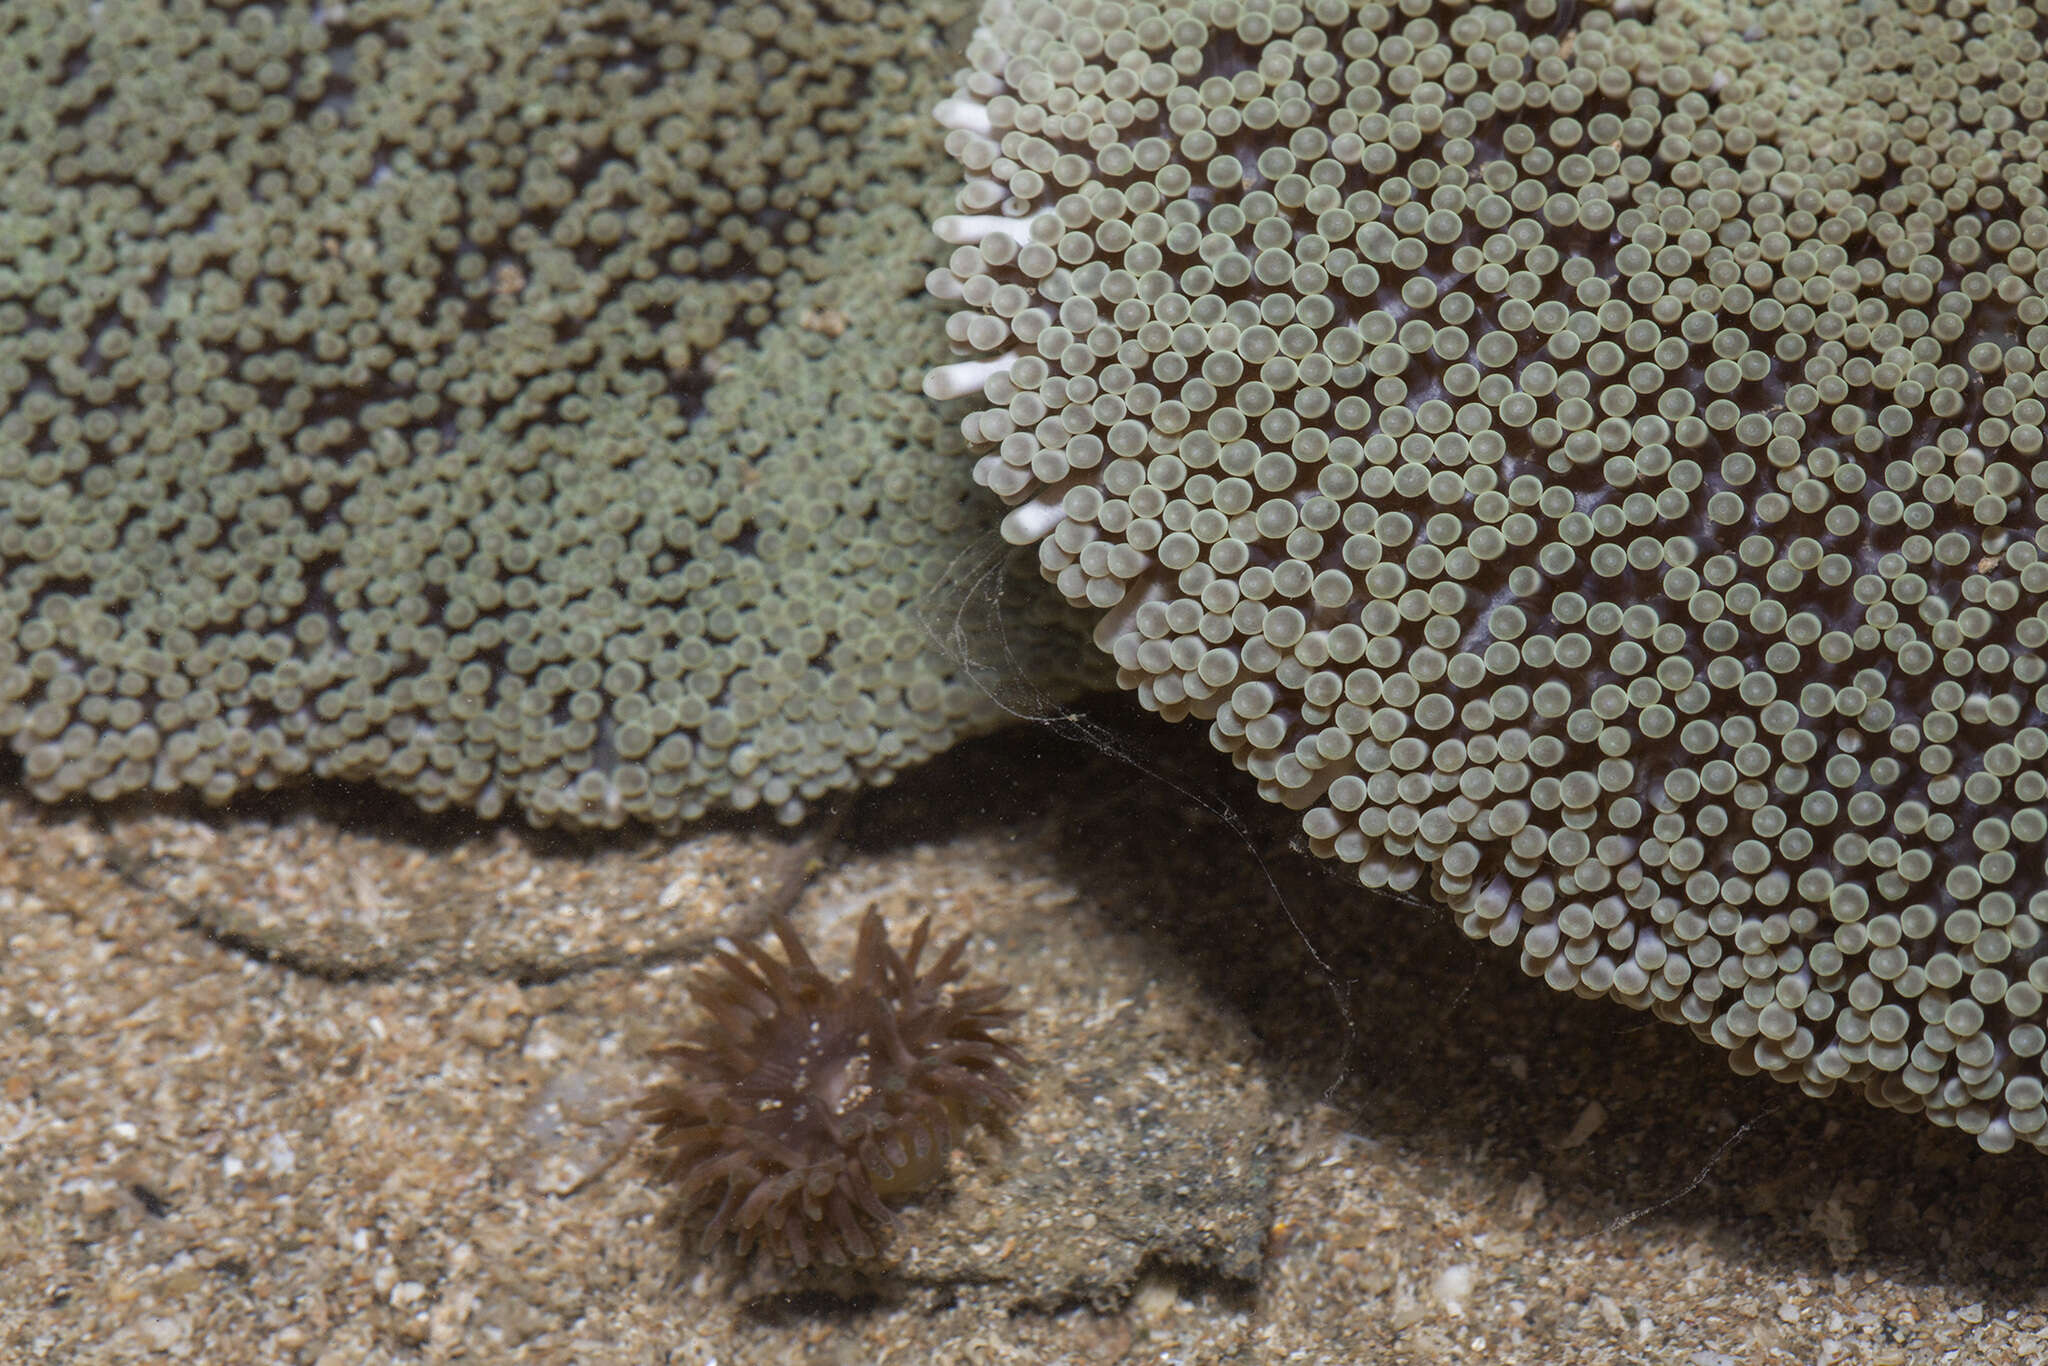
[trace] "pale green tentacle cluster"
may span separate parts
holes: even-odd
[[[944,27],[966,15],[960,4],[438,3],[76,3],[0,7],[0,728],[43,798],[194,789],[218,800],[306,775],[374,779],[432,806],[522,810],[535,821],[610,824],[761,804],[790,818],[825,791],[879,781],[1001,716],[927,628],[927,597],[984,542],[957,439],[914,392],[917,373],[944,354],[940,312],[921,295],[943,153],[923,111],[945,88]],[[1025,630],[1019,651],[1056,648]]]

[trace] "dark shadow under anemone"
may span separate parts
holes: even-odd
[[[881,917],[872,910],[862,919],[851,976],[834,980],[820,971],[785,917],[773,922],[784,956],[752,944],[718,949],[690,987],[706,1019],[696,1033],[655,1053],[675,1063],[678,1075],[655,1088],[640,1105],[653,1128],[655,1176],[675,1184],[678,1215],[707,1253],[729,1236],[742,1256],[759,1249],[800,1266],[859,1262],[877,1255],[896,1221],[886,1202],[928,1184],[945,1172],[948,1156],[968,1127],[999,1121],[1020,1106],[1021,1092],[1011,1070],[1022,1058],[1001,1032],[1019,1013],[1001,1007],[1006,985],[964,986],[966,935],[949,943],[926,970],[918,967],[929,940],[929,917],[918,925],[902,954],[892,946]]]

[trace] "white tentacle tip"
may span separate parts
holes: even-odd
[[[1007,543],[1020,546],[1034,543],[1054,529],[1064,519],[1063,504],[1057,500],[1047,501],[1036,500],[1018,505],[1007,514],[1001,524],[1001,534]]]
[[[981,392],[984,384],[991,377],[1009,370],[1015,359],[1012,354],[994,359],[965,361],[937,367],[926,373],[922,387],[926,397],[941,401],[964,397]]]
[[[1008,236],[1021,247],[1031,242],[1031,220],[984,214],[965,215],[949,214],[940,217],[933,222],[933,231],[942,240],[952,245],[975,245],[988,236],[998,234]]]
[[[932,114],[940,126],[949,129],[962,129],[985,135],[993,131],[985,104],[959,95],[941,100],[933,107]]]

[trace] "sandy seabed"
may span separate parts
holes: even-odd
[[[1377,899],[1289,849],[1288,831],[1196,737],[1145,721],[1087,722],[1087,741],[1039,726],[969,746],[804,828],[729,820],[669,841],[641,831],[581,838],[418,815],[375,793],[319,790],[223,812],[144,807],[47,809],[0,800],[0,1359],[8,1362],[1171,1363],[2024,1363],[2048,1361],[2042,1155],[1991,1155],[1921,1119],[1732,1075],[1714,1048],[1621,1007],[1558,996],[1427,907]],[[1011,1133],[961,1152],[946,1186],[907,1208],[885,1264],[860,1277],[806,1278],[687,1253],[641,1173],[631,1103],[658,1072],[645,1055],[685,1023],[688,968],[718,935],[751,933],[784,904],[830,966],[843,962],[862,912],[971,933],[977,973],[1013,984],[1033,1101]]]

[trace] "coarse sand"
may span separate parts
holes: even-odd
[[[1730,1074],[1714,1048],[1613,1004],[1562,998],[1426,906],[1379,901],[1293,851],[1278,813],[1230,810],[1236,777],[1193,736],[1107,711],[970,744],[793,832],[739,818],[684,833],[575,837],[420,817],[394,798],[328,788],[219,812],[152,806],[53,810],[0,800],[0,1362],[49,1362],[1109,1363],[2020,1363],[2048,1361],[2048,1274],[2038,1263],[2044,1169],[2030,1151],[1995,1157],[1918,1119]],[[906,1209],[885,1263],[865,1275],[808,1278],[688,1252],[641,1173],[630,1104],[657,1073],[645,1055],[686,1019],[689,964],[719,935],[751,934],[786,907],[829,968],[842,964],[865,908],[902,930],[929,911],[942,931],[970,931],[976,975],[1013,984],[1033,1099],[1010,1133],[959,1153],[947,1185]]]

